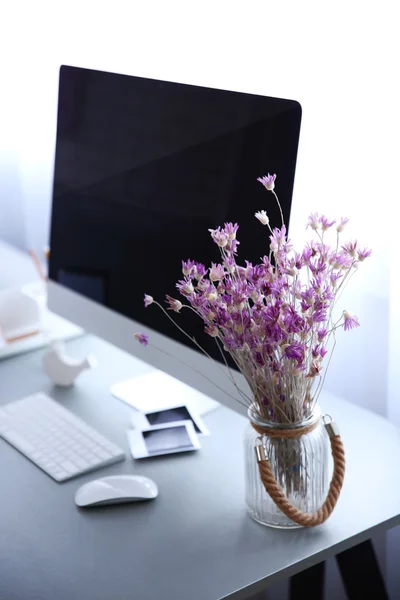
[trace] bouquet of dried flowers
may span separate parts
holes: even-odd
[[[251,395],[237,387],[240,401],[257,413],[264,422],[291,423],[302,421],[311,415],[322,387],[336,341],[335,337],[338,329],[350,330],[360,325],[357,317],[345,309],[336,317],[334,309],[342,292],[361,262],[370,256],[372,250],[360,247],[357,241],[342,243],[341,235],[349,219],[342,218],[337,222],[317,213],[310,214],[307,227],[315,232],[315,239],[306,244],[302,252],[297,252],[288,239],[281,206],[275,190],[276,175],[268,175],[257,179],[273,196],[278,205],[282,221],[280,228],[271,229],[267,212],[262,209],[254,215],[269,232],[269,252],[255,265],[247,261],[243,264],[238,263],[238,224],[226,223],[221,227],[209,230],[213,241],[220,248],[221,262],[207,267],[190,259],[182,262],[183,278],[175,285],[185,301],[166,296],[168,310],[180,313],[186,309],[192,310],[203,320],[205,332],[215,340],[226,363],[224,352],[229,354],[249,385]],[[188,335],[154,298],[146,293],[144,300],[145,306],[157,304],[183,333]],[[144,346],[149,343],[148,336],[137,332],[135,336]],[[327,237],[333,235],[333,245],[328,245]],[[230,369],[229,376],[233,382],[234,377]],[[201,349],[196,340],[188,336]]]

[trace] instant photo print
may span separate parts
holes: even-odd
[[[132,455],[136,459],[191,451],[199,449],[200,445],[192,421],[177,422],[154,426],[141,431],[138,429],[128,431],[128,439]]]
[[[194,413],[195,412],[185,405],[166,409],[147,412],[143,413],[136,411],[132,417],[132,422],[134,427],[143,430],[153,426],[182,421],[192,421],[195,431],[198,436],[206,436],[210,435],[209,431],[206,427],[201,417]]]

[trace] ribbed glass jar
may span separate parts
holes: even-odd
[[[267,493],[261,481],[255,453],[256,440],[261,436],[252,426],[252,422],[259,427],[276,429],[281,428],[287,429],[305,427],[317,423],[316,427],[301,437],[287,439],[287,438],[263,436],[263,442],[266,456],[270,462],[276,481],[282,488],[289,501],[295,506],[304,512],[313,513],[321,507],[327,495],[329,486],[329,438],[320,417],[320,410],[318,405],[309,419],[295,424],[283,425],[262,421],[250,408],[248,414],[250,421],[245,430],[244,441],[246,488],[246,503],[250,516],[261,524],[279,528],[293,528],[300,527],[280,511]]]

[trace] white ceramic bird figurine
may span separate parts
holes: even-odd
[[[97,362],[94,356],[90,355],[82,359],[76,359],[68,355],[65,350],[63,343],[58,340],[49,342],[49,348],[44,355],[43,359],[43,363],[45,371],[54,384],[65,387],[71,386],[82,371],[97,366]]]

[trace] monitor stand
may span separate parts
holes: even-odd
[[[219,406],[219,403],[205,395],[162,371],[157,370],[153,370],[112,385],[110,389],[112,395],[128,404],[134,408],[143,412],[157,410],[161,410],[182,405],[186,405],[192,409],[194,413],[201,415],[209,412]]]

